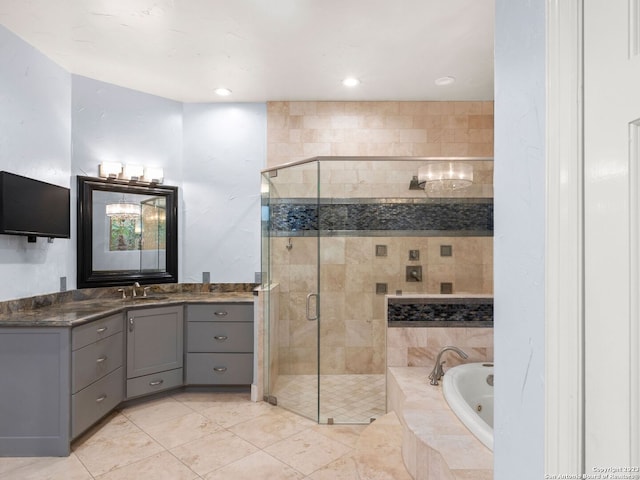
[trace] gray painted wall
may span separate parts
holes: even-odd
[[[203,271],[210,272],[212,282],[254,282],[254,272],[260,271],[260,170],[264,168],[266,156],[266,105],[256,103],[184,104],[184,164],[183,180],[184,210],[183,214],[185,251],[182,259],[184,282],[201,282]]]
[[[158,166],[164,169],[164,184],[182,187],[183,160],[182,155],[182,103],[80,76],[72,75],[72,175],[98,176],[98,165],[103,161],[113,161],[141,165]],[[179,262],[178,277],[182,282],[182,258],[184,241],[183,230],[183,221],[179,213]],[[181,187],[178,206],[180,212],[184,192]]]
[[[70,187],[71,89],[70,74],[0,25],[0,169],[66,187]],[[20,236],[0,235],[0,300],[30,296],[36,294],[58,291],[61,276],[75,277],[75,230],[72,223],[72,239],[56,239],[53,244],[48,244],[46,239],[39,237],[36,243],[27,243],[26,237]]]
[[[141,165],[159,166],[164,168],[165,184],[179,185],[182,179],[182,103],[76,75],[72,75],[72,175],[98,176],[98,164],[104,161],[113,161]]]
[[[6,170],[71,188],[71,240],[56,239],[53,245],[40,238],[36,244],[28,244],[25,237],[0,235],[0,278],[9,280],[0,282],[0,301],[59,291],[60,277],[66,276],[68,290],[76,287],[76,175],[97,176],[99,162],[109,160],[164,167],[166,184],[180,186],[179,215],[179,281],[202,281],[202,271],[210,271],[212,282],[252,282],[256,271],[260,271],[259,171],[266,163],[266,104],[184,104],[174,101],[68,73],[0,25],[0,170]]]
[[[494,318],[495,373],[497,378],[495,389],[494,454],[494,479],[499,480],[544,478],[544,312],[545,207],[545,0],[496,0],[495,61],[495,168],[494,293],[495,297]]]

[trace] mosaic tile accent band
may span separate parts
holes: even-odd
[[[273,235],[283,234],[292,235],[308,232],[361,231],[414,231],[431,232],[438,234],[456,232],[460,234],[479,236],[491,236],[493,232],[493,202],[483,198],[474,203],[468,199],[442,199],[436,202],[422,203],[363,203],[359,202],[349,203],[314,204],[304,203],[282,203],[270,205],[270,230]]]
[[[493,299],[489,298],[477,299],[466,299],[462,298],[451,301],[436,299],[430,300],[428,304],[422,299],[405,300],[396,303],[393,299],[389,299],[387,311],[387,318],[390,326],[398,326],[417,325],[418,321],[420,326],[457,326],[493,326]]]

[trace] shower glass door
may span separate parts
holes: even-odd
[[[376,283],[385,282],[400,269],[400,265],[390,265],[373,256],[377,244],[388,246],[391,255],[396,253],[395,243],[398,239],[389,237],[387,232],[372,232],[370,223],[385,213],[375,208],[381,198],[389,197],[396,192],[389,191],[388,184],[397,176],[398,162],[356,159],[324,158],[319,160],[320,249],[320,309],[322,316],[319,335],[319,394],[319,422],[330,424],[365,424],[386,413],[386,314],[384,293],[376,293]],[[408,189],[404,181],[402,193]]]
[[[263,172],[263,201],[266,205],[266,212],[263,205],[263,223],[268,223],[267,228],[263,228],[263,246],[267,240],[268,248],[263,250],[263,269],[271,286],[270,303],[277,302],[270,310],[266,335],[267,349],[269,353],[266,384],[268,401],[315,421],[319,421],[318,354],[320,304],[319,299],[319,239],[318,216],[318,162],[314,161]]]

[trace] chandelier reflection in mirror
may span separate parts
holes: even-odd
[[[124,195],[118,203],[109,203],[105,205],[105,213],[109,220],[109,250],[154,250],[160,248],[165,248],[164,238],[166,234],[166,208],[164,198],[154,197],[143,200],[139,203],[127,201]]]
[[[105,213],[109,220],[109,251],[121,251],[138,250],[142,248],[141,239],[141,225],[140,221],[141,211],[141,204],[126,201],[123,193],[121,201],[114,203],[109,203],[105,205]]]
[[[117,203],[107,204],[106,207],[106,215],[109,217],[115,217],[121,219],[135,218],[140,216],[140,204],[129,203],[125,202],[123,196],[123,200]]]
[[[473,166],[467,163],[450,161],[446,162],[432,163],[422,166],[418,170],[418,175],[413,177],[410,184],[410,189],[423,189],[429,193],[434,193],[458,190],[466,188],[473,184]]]

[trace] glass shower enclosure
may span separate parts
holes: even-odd
[[[262,284],[269,293],[265,315],[265,399],[320,423],[368,423],[386,413],[387,328],[385,293],[441,293],[441,275],[430,275],[427,260],[435,246],[429,243],[429,237],[452,233],[445,216],[435,221],[431,213],[443,205],[455,209],[473,199],[476,204],[492,196],[492,159],[464,159],[340,157],[317,157],[312,159],[263,170],[262,178]],[[424,166],[445,162],[461,160],[473,165],[474,182],[460,189],[449,184],[445,195],[428,182],[418,182],[419,169],[426,176]],[[482,292],[492,287],[483,283],[483,266],[466,266],[474,281],[457,280],[456,285],[467,292]],[[472,235],[476,226],[470,225],[464,235]],[[420,272],[419,278],[409,275],[409,269]]]

